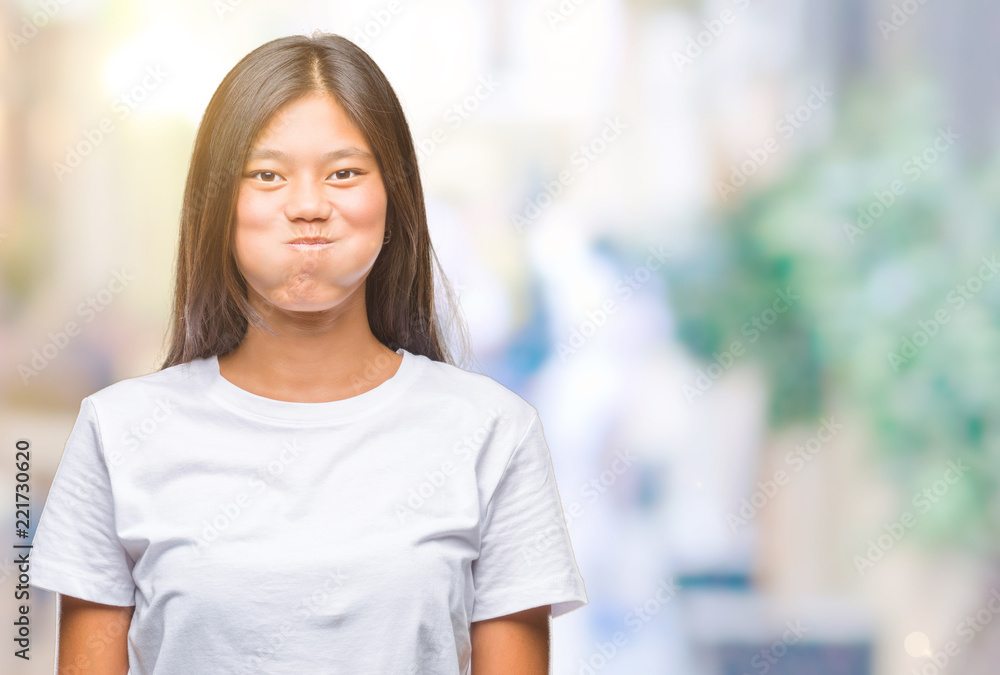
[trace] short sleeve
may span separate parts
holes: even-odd
[[[114,506],[110,478],[101,441],[98,421],[94,404],[88,397],[83,400],[77,419],[66,444],[36,528],[30,552],[31,586],[99,603],[121,606],[135,605],[135,587],[132,575],[133,562],[121,544],[115,529]]]
[[[512,453],[488,504],[481,531],[480,554],[471,564],[475,595],[471,622],[485,620],[544,605],[551,605],[551,617],[556,617],[588,604],[584,584],[575,559],[555,479],[551,458],[538,415],[534,411],[530,424]]]

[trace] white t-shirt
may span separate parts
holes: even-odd
[[[222,377],[214,356],[115,383],[85,398],[59,464],[33,539],[31,558],[32,586],[96,602],[136,608],[127,634],[130,675],[213,673],[465,674],[471,669],[470,623],[551,603],[554,618],[589,603],[574,555],[537,409],[491,378],[399,349],[403,359],[396,373],[381,385],[345,400],[314,403],[278,401],[245,391]]]

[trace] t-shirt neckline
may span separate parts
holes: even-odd
[[[233,411],[251,417],[268,421],[288,421],[304,423],[325,423],[351,420],[374,412],[397,398],[414,380],[421,361],[420,357],[401,347],[395,352],[402,355],[402,360],[392,376],[375,387],[357,395],[341,400],[322,402],[303,402],[283,401],[258,395],[241,388],[221,375],[217,354],[202,360],[206,382],[206,392],[209,397]]]

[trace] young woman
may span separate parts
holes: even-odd
[[[363,51],[341,36],[321,33],[277,39],[249,53],[227,74],[209,104],[197,134],[184,197],[169,356],[158,372],[117,382],[83,399],[32,542],[32,585],[60,593],[59,672],[152,674],[197,673],[548,673],[550,619],[588,604],[569,538],[542,427],[535,408],[494,380],[456,366],[442,344],[430,263],[433,256],[412,139],[402,109],[383,73]]]

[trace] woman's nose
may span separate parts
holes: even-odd
[[[308,220],[325,219],[329,217],[332,207],[330,200],[326,194],[324,183],[311,180],[292,180],[288,193],[288,199],[285,206],[286,217],[290,220],[303,219]]]

